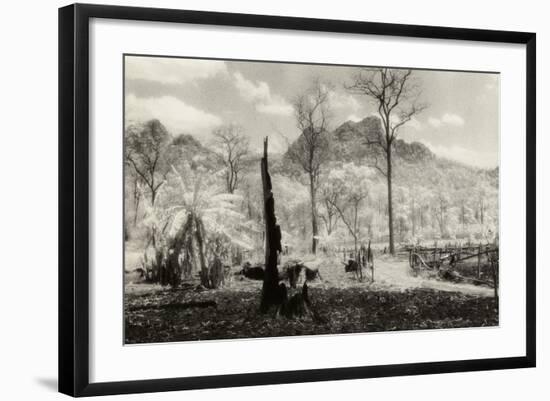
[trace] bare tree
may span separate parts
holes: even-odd
[[[329,88],[324,84],[316,80],[310,89],[296,98],[293,105],[297,122],[297,126],[302,133],[295,142],[288,148],[288,155],[292,161],[300,166],[308,176],[311,202],[312,242],[312,253],[316,253],[318,238],[318,226],[317,193],[321,168],[327,160],[329,153],[329,140],[328,133],[330,117],[329,98]]]
[[[348,193],[343,202],[337,202],[331,203],[340,216],[342,221],[350,233],[354,240],[354,248],[355,256],[357,259],[358,251],[358,242],[360,234],[359,217],[359,210],[362,202],[367,198],[368,194],[365,188],[358,188],[355,191]]]
[[[151,207],[154,207],[158,192],[163,184],[165,183],[170,164],[170,135],[166,129],[159,120],[153,119],[142,124],[128,126],[125,132],[125,155],[126,163],[132,167],[139,178],[135,183],[136,185],[134,195],[136,202],[136,213],[139,205],[137,202],[138,181],[141,180],[149,191]],[[153,246],[156,247],[157,238],[157,227],[153,225],[151,236]]]
[[[151,198],[151,205],[154,206],[158,191],[165,181],[169,168],[168,151],[170,136],[165,127],[159,121],[155,119],[138,126],[130,126],[126,129],[125,138],[126,144],[125,151],[125,157],[128,164],[132,166],[137,174],[145,184],[149,190]]]
[[[233,194],[238,185],[240,177],[239,175],[245,167],[246,157],[249,152],[249,139],[244,135],[243,130],[240,126],[234,124],[230,124],[216,128],[213,132],[217,156],[226,169],[225,177],[227,192]]]
[[[377,107],[377,111],[382,123],[382,130],[376,139],[367,138],[366,145],[375,145],[381,149],[386,162],[384,167],[378,164],[376,157],[373,165],[387,180],[389,246],[390,254],[395,254],[393,221],[394,217],[392,195],[392,152],[393,144],[398,135],[400,128],[410,121],[417,114],[426,107],[418,103],[420,88],[413,78],[413,70],[406,70],[383,68],[372,69],[365,68],[360,70],[353,78],[353,83],[346,88],[352,92],[367,96]]]
[[[358,244],[360,237],[360,209],[368,198],[368,179],[372,173],[370,169],[363,167],[358,167],[353,164],[343,165],[342,174],[336,173],[332,178],[329,174],[327,185],[331,187],[333,193],[337,193],[339,196],[326,198],[326,199],[338,214],[341,220],[348,230],[354,241],[354,250],[356,259],[358,254]]]
[[[331,185],[331,182],[326,182],[321,188],[321,202],[323,207],[320,216],[323,221],[328,235],[330,236],[337,226],[339,218],[339,214],[335,206],[340,200],[341,190],[338,186]]]

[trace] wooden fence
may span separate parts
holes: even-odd
[[[412,269],[429,269],[438,271],[439,275],[459,279],[476,284],[484,284],[493,287],[495,291],[495,297],[498,297],[499,253],[499,249],[497,245],[487,243],[485,244],[480,243],[473,245],[469,243],[464,245],[460,244],[453,245],[449,244],[439,248],[436,242],[433,247],[413,246],[404,247],[399,251],[403,255],[408,255],[409,264]]]

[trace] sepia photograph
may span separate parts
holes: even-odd
[[[275,61],[206,59],[128,54],[124,56],[124,233],[124,344],[136,344],[309,335],[322,335],[493,327],[499,325],[499,192],[500,74],[490,71],[426,70],[395,66],[311,64]]]

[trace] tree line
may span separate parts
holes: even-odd
[[[380,68],[359,70],[344,87],[352,94],[365,97],[375,107],[381,129],[358,144],[364,151],[364,161],[334,160],[330,157],[334,144],[330,84],[314,79],[310,88],[297,96],[293,102],[295,121],[300,133],[296,140],[289,144],[286,154],[273,161],[272,175],[273,191],[278,200],[276,212],[282,229],[283,242],[297,249],[306,246],[311,253],[348,241],[356,245],[368,239],[385,243],[389,253],[395,253],[396,242],[462,236],[487,236],[498,232],[498,174],[441,160],[412,163],[394,158],[401,128],[427,107],[419,101],[421,88],[412,71]],[[214,259],[230,259],[262,247],[264,239],[262,186],[258,170],[260,156],[252,152],[247,134],[239,124],[224,125],[214,129],[208,144],[201,144],[191,135],[169,133],[160,120],[128,124],[125,130],[125,178],[126,228],[129,239],[139,237],[147,247],[172,249],[180,264],[200,266],[205,282],[209,280],[209,266]]]

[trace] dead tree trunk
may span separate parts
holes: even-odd
[[[262,291],[261,304],[260,308],[262,312],[266,312],[270,307],[275,305],[279,306],[286,301],[287,292],[284,284],[279,285],[279,278],[277,265],[278,257],[278,253],[282,251],[281,242],[281,231],[276,219],[274,205],[274,199],[272,191],[271,179],[268,170],[268,156],[267,151],[268,143],[268,139],[264,138],[264,154],[261,160],[261,174],[263,191],[265,234],[265,272]]]
[[[281,239],[281,231],[275,216],[274,199],[272,191],[271,179],[268,170],[268,156],[267,151],[269,139],[265,138],[264,143],[264,154],[261,160],[261,172],[263,192],[264,207],[265,237],[265,271],[261,299],[260,311],[263,313],[268,312],[272,307],[276,307],[276,315],[280,315],[288,318],[299,317],[308,317],[322,322],[323,320],[312,307],[308,294],[307,280],[306,279],[301,291],[296,293],[289,298],[287,288],[284,283],[279,283],[279,275],[277,266],[279,253],[282,252]]]

